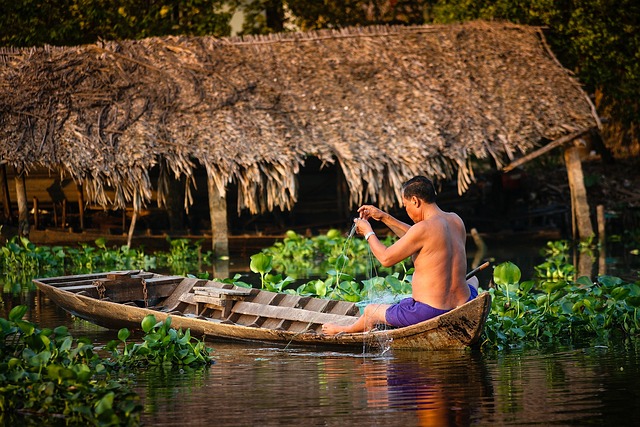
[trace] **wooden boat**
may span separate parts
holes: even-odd
[[[122,328],[139,329],[142,318],[151,313],[160,321],[171,315],[172,327],[190,330],[192,335],[207,339],[222,339],[327,346],[365,347],[376,349],[461,349],[472,345],[478,341],[491,306],[491,296],[483,292],[475,299],[443,315],[409,327],[387,329],[383,327],[360,333],[346,333],[330,336],[322,334],[321,325],[328,322],[350,324],[361,314],[355,303],[244,288],[218,282],[178,276],[169,276],[141,271],[125,271],[37,279],[33,280],[41,292],[62,308],[76,316],[107,328],[118,329]]]

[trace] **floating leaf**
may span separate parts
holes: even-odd
[[[21,319],[26,313],[28,309],[28,307],[24,305],[20,305],[16,306],[10,311],[9,316],[9,320],[14,321],[14,322]]]
[[[118,339],[119,339],[124,342],[127,340],[130,335],[130,331],[127,328],[123,328],[119,330],[118,335]]]
[[[259,253],[251,256],[250,266],[251,272],[258,273],[262,274],[267,273],[272,270],[272,257],[267,255],[263,253]]]
[[[95,409],[96,415],[100,415],[104,413],[112,411],[115,394],[112,392],[108,392],[105,396],[96,403]]]
[[[152,330],[156,323],[156,319],[154,315],[153,314],[149,314],[144,317],[141,323],[142,330],[146,333],[147,333]]]
[[[583,287],[592,287],[593,285],[593,283],[591,279],[587,276],[581,276],[576,280],[576,284],[578,284],[582,286]]]
[[[618,277],[603,275],[605,276],[599,276],[598,278],[598,282],[603,285],[608,287],[617,286],[621,284],[622,284],[622,279]]]
[[[517,266],[511,262],[507,261],[495,267],[493,275],[494,277],[494,282],[498,285],[504,286],[510,284],[515,284],[519,283],[521,276],[521,272],[518,266]]]
[[[545,291],[545,292],[550,294],[567,286],[567,282],[563,281],[559,280],[561,281],[546,281],[542,282],[540,288]]]

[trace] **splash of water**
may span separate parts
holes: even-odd
[[[392,295],[384,295],[377,294],[374,290],[370,288],[367,293],[367,303],[394,303]],[[369,245],[368,247],[367,260],[366,279],[370,279],[377,274],[374,261],[374,257]],[[348,235],[342,250],[343,261],[342,266],[343,271],[346,263],[348,245],[351,243],[356,231],[356,224],[354,222]],[[379,355],[383,355],[390,350],[390,344],[385,338],[379,337],[375,338],[378,343],[377,347],[380,349]],[[370,341],[371,337],[364,333],[363,338],[363,348],[362,346],[363,355],[366,355],[371,345]],[[337,281],[343,272],[338,270],[339,265],[336,265],[337,277]],[[380,325],[375,328],[378,330],[382,330],[386,329],[386,325]]]

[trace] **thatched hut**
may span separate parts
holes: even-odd
[[[0,164],[11,165],[27,177],[34,166],[45,167],[77,182],[91,203],[141,209],[152,197],[149,169],[160,163],[166,175],[191,179],[196,164],[207,170],[214,248],[226,252],[226,193],[229,182],[238,185],[238,207],[256,213],[276,208],[289,209],[297,202],[297,173],[310,155],[326,163],[338,162],[346,180],[352,206],[368,200],[385,207],[398,203],[400,182],[419,173],[436,178],[456,178],[461,192],[475,179],[470,160],[492,158],[499,167],[552,141],[570,139],[598,125],[592,104],[570,73],[561,67],[547,48],[540,29],[503,23],[476,22],[467,24],[402,27],[374,27],[238,38],[170,37],[104,42],[82,46],[0,50]],[[156,195],[160,204],[166,201],[168,185],[162,178]],[[187,192],[185,205],[193,203]]]

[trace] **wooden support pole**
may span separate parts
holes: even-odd
[[[229,255],[228,242],[227,208],[226,198],[220,194],[214,181],[210,176],[207,176],[209,203],[212,237],[212,251],[219,257]]]
[[[11,206],[11,201],[8,184],[7,177],[6,168],[6,164],[2,164],[0,167],[0,192],[2,193],[3,215],[4,222],[11,223],[13,219],[12,215]]]
[[[68,200],[64,199],[62,201],[62,206],[61,211],[62,209],[61,216],[61,228],[65,228],[66,227],[67,219],[66,220],[67,214],[67,201]]]
[[[478,232],[476,228],[472,228],[470,232],[475,244],[476,244],[477,250],[472,262],[472,268],[475,268],[479,266],[487,251],[487,247],[484,241]]]
[[[132,238],[134,233],[135,226],[137,221],[138,214],[138,210],[134,208],[131,222],[128,233],[127,240],[127,247],[131,247]]]
[[[604,209],[604,205],[597,205],[596,209],[597,215],[598,232],[599,246],[599,263],[598,274],[602,276],[602,275],[606,275],[606,221]]]
[[[84,226],[84,211],[85,205],[83,188],[82,184],[78,183],[77,186],[78,199],[79,217],[80,224],[79,226],[81,231],[83,231],[85,227]]]
[[[579,147],[572,146],[565,150],[564,155],[571,195],[571,199],[574,234],[574,238],[576,235],[581,240],[593,237],[594,233],[591,221],[589,208],[580,158]]]
[[[606,240],[606,222],[604,210],[604,205],[597,205],[596,210],[597,214],[598,236],[600,247],[604,247]]]
[[[39,203],[37,197],[33,197],[33,205],[34,229],[39,229],[40,222],[39,211]]]
[[[505,173],[510,171],[522,165],[527,162],[544,154],[550,151],[555,148],[563,145],[574,140],[590,131],[592,129],[588,128],[587,129],[583,129],[564,136],[560,138],[525,156],[516,160],[510,164],[503,168],[503,170]]]
[[[15,177],[15,182],[19,215],[18,220],[18,235],[24,237],[28,237],[30,232],[29,215],[27,200],[26,185],[26,180],[24,171],[18,172]]]

